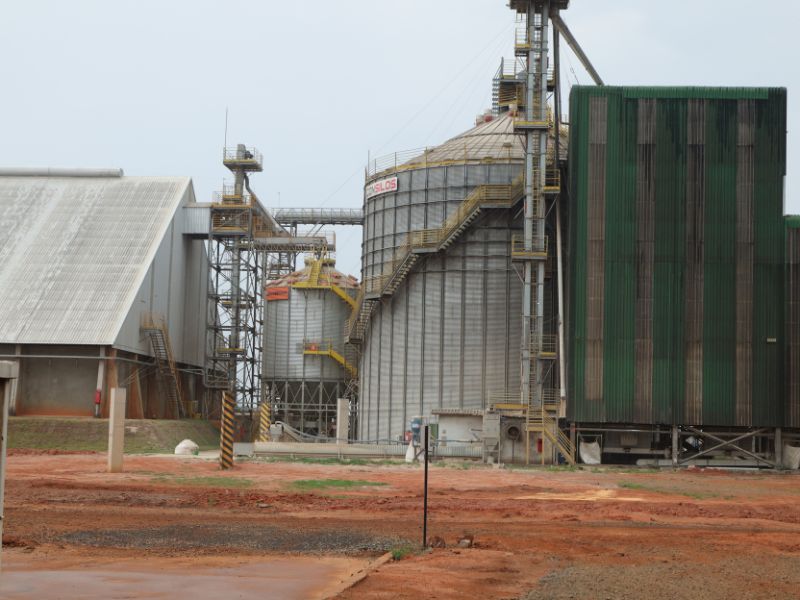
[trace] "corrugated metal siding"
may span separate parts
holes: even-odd
[[[782,180],[785,167],[785,89],[645,88],[577,87],[571,95],[570,168],[570,311],[569,416],[577,422],[663,423],[730,426],[777,425],[783,423],[783,257]],[[601,143],[600,131],[607,131],[606,144]]]
[[[787,387],[786,391],[785,424],[790,427],[800,427],[800,216],[786,217],[786,283],[787,289],[786,324],[787,339],[786,344],[786,375]]]
[[[361,400],[363,430],[369,439],[401,437],[414,415],[428,415],[437,408],[483,408],[492,393],[506,393],[519,390],[519,364],[521,283],[510,261],[510,244],[515,225],[509,211],[485,212],[446,252],[422,258],[395,293],[376,307],[366,334],[361,375]],[[464,198],[463,178],[466,172],[474,184],[497,180],[496,170],[501,167],[506,181],[515,176],[521,167],[491,164],[465,167],[447,167],[448,174],[436,175],[438,186],[442,180],[456,183],[456,192],[447,186],[437,198],[458,198],[457,202],[446,202],[448,212]],[[432,179],[412,171],[411,179],[423,186]],[[430,205],[420,204],[421,215],[430,215]],[[424,199],[431,189],[412,191]],[[387,199],[381,211],[396,210]],[[372,229],[367,229],[367,243],[374,241]]]
[[[703,357],[703,317],[704,313],[703,276],[704,255],[703,248],[703,240],[705,205],[705,100],[692,99],[688,101],[687,122],[687,161],[686,206],[685,216],[686,220],[685,285],[686,284],[684,333],[685,337],[686,365],[685,395],[682,414],[675,414],[676,420],[692,423],[702,423]]]
[[[682,100],[667,99],[657,102],[656,117],[655,204],[653,287],[653,395],[651,418],[647,422],[669,423],[673,421],[673,406],[682,406],[685,383],[684,333],[683,324],[685,301],[684,292],[685,210],[686,176],[687,102]]]
[[[0,177],[0,287],[0,341],[8,343],[34,343],[108,345],[113,344],[179,205],[191,184],[186,177],[123,177],[101,178],[73,177]]]

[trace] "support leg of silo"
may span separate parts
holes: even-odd
[[[678,463],[679,434],[678,427],[674,425],[672,427],[672,461],[673,467],[677,467]]]
[[[259,413],[260,419],[258,441],[261,442],[266,442],[270,441],[270,434],[271,418],[270,405],[268,401],[264,400],[260,406]]]
[[[233,394],[229,392],[223,392],[220,438],[220,467],[223,469],[231,469],[233,465],[234,417],[235,419],[235,400]]]
[[[775,446],[774,459],[775,464],[778,469],[782,468],[783,461],[782,456],[783,452],[782,429],[779,427],[775,429],[774,446]]]

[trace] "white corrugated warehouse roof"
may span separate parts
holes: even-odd
[[[83,176],[57,176],[33,173],[23,176],[5,175],[11,171],[0,171],[0,343],[27,343],[108,345],[113,343],[177,208],[191,183],[189,177],[112,177],[107,169],[92,177],[85,171],[75,173]]]

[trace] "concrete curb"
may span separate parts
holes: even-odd
[[[335,591],[330,593],[322,598],[322,600],[332,600],[342,593],[348,590],[366,578],[370,572],[392,560],[392,553],[388,552],[369,563],[366,567],[355,572],[348,578],[342,581]]]

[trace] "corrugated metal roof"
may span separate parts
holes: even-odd
[[[524,161],[524,148],[522,144],[522,138],[519,133],[514,131],[514,117],[507,112],[487,122],[483,122],[461,134],[444,142],[440,145],[429,149],[423,154],[408,161],[403,165],[423,163],[433,163],[455,161],[479,161],[483,160],[504,161]],[[565,127],[562,131],[562,155],[566,152],[567,142],[567,133]],[[550,134],[550,145],[552,148],[554,137],[552,128]]]
[[[113,343],[177,208],[191,183],[188,177],[0,177],[0,339],[0,343],[34,343],[107,345]]]
[[[354,276],[343,273],[335,269],[335,261],[332,259],[323,259],[319,275],[319,284],[324,286],[329,284],[336,285],[343,288],[353,289],[358,287],[358,280]],[[313,265],[317,260],[307,256],[303,269],[291,273],[266,283],[265,287],[280,287],[291,286],[295,284],[309,281],[312,273]]]

